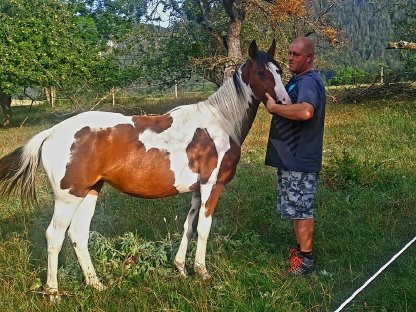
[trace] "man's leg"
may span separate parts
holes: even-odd
[[[285,210],[292,213],[293,227],[298,245],[296,249],[291,248],[289,252],[289,261],[291,266],[288,271],[292,275],[307,275],[315,271],[315,265],[312,253],[313,248],[314,228],[314,213],[313,204],[317,183],[318,175],[304,173],[290,172],[288,176],[290,183],[288,186],[288,195],[289,207],[291,208]]]
[[[300,248],[302,252],[312,252],[313,246],[314,223],[314,219],[296,219],[293,221],[294,226],[294,230],[298,244],[300,244]]]
[[[290,263],[291,267],[286,271],[291,275],[297,276],[298,275],[309,275],[315,271],[315,263],[312,254],[313,243],[314,225],[314,219],[293,219],[294,230],[298,243],[301,249],[291,253],[290,259]]]

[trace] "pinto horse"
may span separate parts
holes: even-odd
[[[198,237],[194,266],[195,272],[205,279],[209,277],[205,262],[206,246],[214,211],[223,188],[234,176],[241,152],[241,146],[251,127],[261,101],[265,101],[266,92],[282,103],[290,103],[290,99],[282,83],[280,67],[273,58],[276,47],[275,40],[267,52],[259,51],[254,39],[249,48],[249,59],[237,69],[232,79],[228,79],[218,90],[205,101],[190,105],[180,106],[162,115],[125,116],[117,113],[92,111],[79,114],[37,134],[25,145],[0,159],[0,192],[1,196],[20,195],[24,202],[35,202],[35,176],[40,159],[49,179],[54,195],[54,211],[51,223],[46,231],[48,254],[47,290],[52,294],[58,294],[57,268],[58,258],[67,230],[87,284],[99,290],[105,289],[96,274],[88,249],[89,228],[99,193],[105,181],[119,191],[135,196],[146,198],[159,198],[193,191],[191,206],[184,225],[184,233],[174,262],[181,275],[187,276],[185,261],[188,244],[196,230]]]

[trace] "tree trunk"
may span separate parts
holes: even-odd
[[[56,89],[55,87],[51,87],[50,89],[51,95],[51,107],[54,108],[55,108],[56,98]]]
[[[245,2],[241,0],[223,0],[224,7],[227,14],[230,18],[230,22],[228,27],[226,40],[229,59],[225,65],[224,76],[224,81],[232,77],[234,73],[237,64],[241,63],[243,61],[240,43],[240,38],[242,25],[245,18]]]
[[[0,105],[2,109],[4,116],[3,122],[3,126],[7,127],[12,125],[12,120],[11,101],[11,95],[8,95],[0,91]]]
[[[45,95],[48,102],[51,106],[53,108],[55,107],[56,97],[56,89],[55,87],[51,87],[49,88],[45,87],[44,90]]]
[[[227,40],[228,56],[229,59],[225,65],[224,74],[224,81],[232,77],[236,69],[236,65],[242,62],[243,60],[240,43],[240,38],[242,23],[241,19],[237,18],[229,24],[227,36]]]
[[[397,42],[389,42],[387,48],[388,49],[407,49],[416,50],[416,43],[412,42],[401,41]]]

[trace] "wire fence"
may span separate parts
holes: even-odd
[[[342,102],[360,102],[371,99],[375,100],[392,98],[397,99],[416,99],[416,72],[406,71],[387,72],[382,71],[378,74],[350,75],[350,76],[323,78],[326,78],[326,83],[328,94],[331,100]],[[341,85],[340,81],[344,81]]]
[[[98,109],[104,106],[128,105],[132,104],[152,101],[156,102],[161,99],[173,101],[180,99],[188,99],[189,103],[205,98],[217,90],[217,86],[213,83],[200,78],[168,86],[161,84],[137,83],[125,88],[113,89],[106,92],[99,92],[87,86],[77,94],[75,101],[77,106],[89,109]],[[416,72],[386,72],[382,70],[377,74],[360,74],[337,76],[332,76],[324,72],[321,73],[324,79],[330,99],[337,101],[357,101],[368,98],[384,98],[393,97],[397,98],[404,97],[416,98]],[[14,98],[12,102],[13,106],[35,105],[47,102],[53,106],[74,105],[74,99],[61,92],[57,91],[54,97],[47,97],[44,90],[34,89],[30,89],[23,95]]]
[[[189,81],[170,85],[142,83],[137,83],[124,88],[114,88],[105,92],[95,90],[86,85],[75,96],[69,96],[64,92],[43,88],[45,89],[31,88],[26,90],[25,93],[17,96],[12,99],[12,106],[17,106],[38,105],[48,101],[52,107],[72,105],[74,101],[78,106],[89,107],[99,107],[103,105],[124,105],[132,102],[145,101],[156,101],[163,98],[175,99],[182,98],[192,98],[207,97],[211,94],[216,91],[217,87],[214,83],[201,79],[198,81]]]

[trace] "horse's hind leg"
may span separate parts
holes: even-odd
[[[179,272],[183,276],[188,276],[185,264],[186,254],[189,243],[196,229],[198,218],[197,219],[198,214],[201,204],[201,196],[199,190],[193,192],[192,200],[191,203],[191,207],[189,211],[188,215],[184,224],[184,231],[180,246],[176,255],[174,263]]]
[[[48,261],[47,284],[47,289],[52,295],[51,299],[54,300],[53,296],[58,293],[57,271],[58,267],[58,255],[62,247],[66,231],[82,198],[72,197],[68,198],[65,200],[55,199],[55,204],[53,216],[50,224],[47,229],[46,234],[48,249]]]
[[[69,237],[75,250],[78,260],[84,275],[86,284],[91,286],[98,290],[106,289],[99,280],[94,269],[88,249],[88,244],[90,223],[94,213],[97,199],[99,193],[93,190],[88,193],[76,210],[71,222],[68,232]]]

